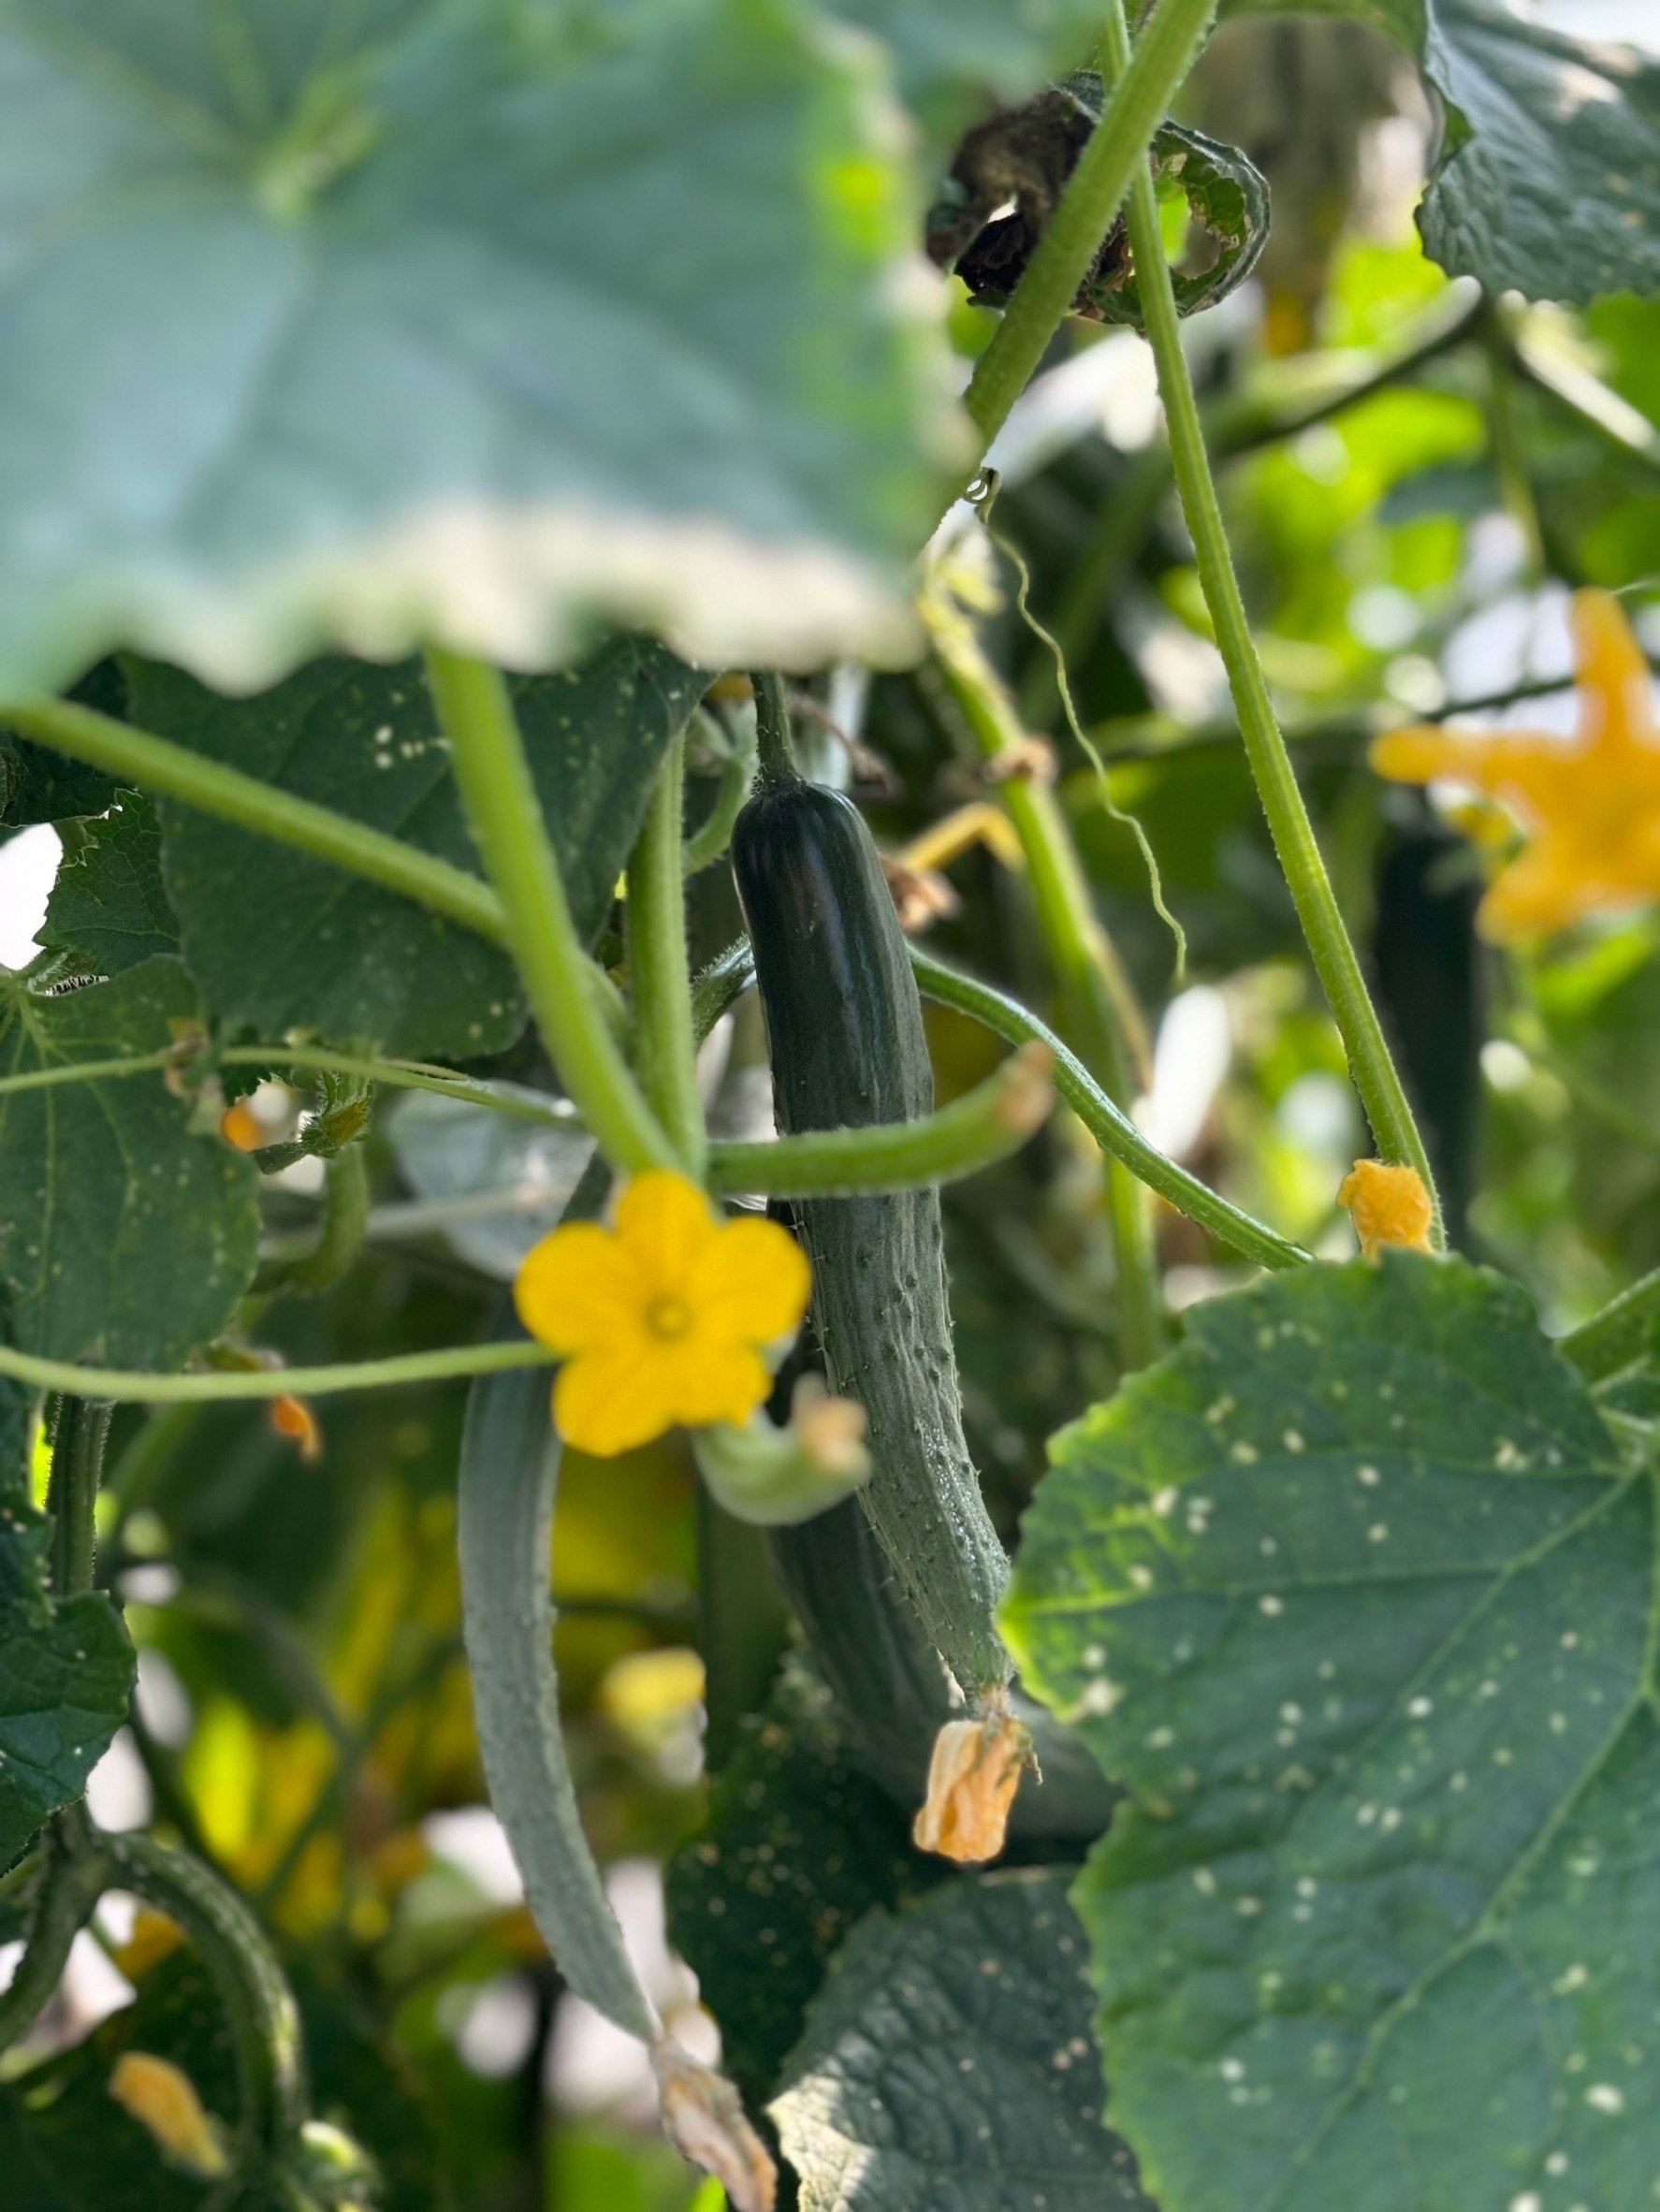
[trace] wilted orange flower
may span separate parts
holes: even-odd
[[[269,1415],[270,1426],[277,1434],[299,1445],[301,1458],[308,1463],[314,1463],[321,1459],[324,1447],[323,1433],[315,1413],[306,1401],[292,1393],[284,1392],[270,1400]]]
[[[1660,897],[1660,733],[1650,670],[1618,601],[1601,590],[1578,592],[1572,607],[1580,723],[1574,740],[1532,733],[1453,734],[1434,726],[1411,727],[1380,737],[1371,749],[1372,764],[1382,776],[1417,784],[1446,777],[1473,784],[1500,801],[1519,818],[1527,840],[1519,855],[1501,869],[1482,902],[1479,919],[1484,934],[1502,942],[1556,930],[1588,914]]]
[[[718,1220],[701,1188],[677,1173],[658,1170],[636,1175],[619,1200],[614,1228],[590,1222],[562,1226],[536,1245],[522,1263],[514,1291],[519,1315],[530,1332],[566,1357],[553,1387],[554,1419],[567,1443],[597,1456],[612,1456],[649,1441],[675,1426],[744,1421],[767,1394],[772,1383],[762,1347],[795,1331],[807,1308],[810,1277],[806,1255],[783,1227],[759,1217]]]
[[[1375,1259],[1386,1244],[1430,1253],[1434,1209],[1432,1199],[1417,1171],[1408,1165],[1389,1165],[1375,1159],[1359,1159],[1338,1191],[1338,1203],[1350,1212],[1365,1258]]]
[[[1031,1739],[1025,1725],[1006,1711],[979,1719],[945,1723],[937,1736],[931,1759],[926,1800],[913,1822],[912,1839],[917,1847],[962,1863],[978,1864],[996,1858],[1003,1848],[1007,1823],[1024,1768],[1030,1761]]]

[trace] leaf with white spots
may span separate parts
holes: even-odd
[[[1085,1939],[1066,1896],[1071,1870],[1035,1870],[961,1877],[901,1913],[871,1912],[843,1946],[788,2068],[786,2086],[770,2107],[787,2157],[800,2176],[800,2212],[1153,2212],[1125,2145],[1103,2125],[1099,2061],[1090,2030]]]
[[[339,1042],[371,1042],[392,1052],[467,1057],[504,1049],[524,1026],[526,1006],[505,954],[466,930],[334,866],[174,802],[160,804],[165,876],[187,962],[218,1021],[271,1039],[298,1027]],[[335,659],[313,663],[269,691],[243,700],[224,700],[178,669],[134,662],[128,669],[134,720],[176,741],[463,866],[477,868],[442,736],[418,663],[378,665]],[[706,681],[651,642],[619,636],[573,670],[512,683],[531,768],[580,931],[590,942],[602,926],[664,750],[688,720]]]
[[[50,1525],[30,1498],[28,1479],[31,1404],[20,1386],[0,1377],[0,1872],[12,1864],[45,1818],[82,1796],[88,1776],[124,1717],[136,1670],[132,1648],[119,1615],[106,1594],[89,1592],[56,1604],[45,1589]]]
[[[1056,1439],[1053,1469],[1028,1515],[1005,1625],[1028,1686],[1078,1728],[1128,1798],[1073,1895],[1091,1937],[1114,2112],[1165,2212],[1514,2212],[1646,2205],[1660,2161],[1660,2110],[1649,2089],[1660,2046],[1660,1870],[1653,1842],[1660,1766],[1654,1701],[1655,1519],[1651,1473],[1623,1458],[1583,1380],[1542,1338],[1518,1288],[1463,1262],[1390,1253],[1381,1264],[1314,1268],[1192,1309],[1182,1349]]]
[[[224,1327],[253,1273],[258,1236],[255,1169],[216,1134],[192,1131],[190,1106],[153,1072],[75,1079],[0,1095],[0,1292],[9,1294],[12,1341],[31,1354],[124,1367],[173,1369]],[[198,998],[179,961],[166,956],[149,959],[112,980],[58,995],[38,993],[23,977],[0,969],[0,1075],[49,1071],[153,1054],[175,1042],[178,1026],[201,1023]]]

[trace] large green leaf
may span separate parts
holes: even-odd
[[[771,2107],[787,2155],[801,2177],[800,2212],[1012,2212],[1019,2205],[1056,2212],[1152,2212],[1125,2146],[1102,2125],[1103,2094],[1088,2016],[1085,1939],[1066,1898],[1070,1873],[1049,1870],[959,1878],[908,1912],[869,1914],[843,1948],[789,2068],[788,2084]]]
[[[176,803],[161,805],[166,876],[187,962],[219,1020],[273,1039],[297,1026],[340,1041],[366,1041],[398,1052],[468,1056],[505,1048],[524,1025],[525,1005],[506,956],[467,931],[335,867]],[[134,717],[171,738],[459,864],[476,866],[436,718],[417,663],[386,666],[332,659],[313,663],[264,694],[226,702],[178,669],[139,662],[128,664]],[[571,672],[514,682],[516,706],[579,928],[590,940],[602,925],[665,747],[688,718],[706,681],[655,644],[617,637]]]
[[[160,832],[151,801],[127,790],[100,820],[78,832],[73,850],[68,849],[51,893],[45,921],[36,939],[43,950],[62,952],[82,967],[109,977],[157,954],[178,953],[178,931],[162,878]]]
[[[1497,0],[1237,0],[1236,12],[1287,12],[1305,8],[1357,16],[1380,27],[1412,54],[1446,106],[1443,144],[1419,215],[1427,249],[1450,273],[1475,275],[1490,292],[1516,288],[1531,298],[1581,302],[1613,291],[1660,292],[1660,65],[1628,48],[1577,40],[1535,23]]]
[[[1651,2090],[1660,1994],[1660,1880],[1652,1841],[1660,1758],[1653,1707],[1654,1516],[1650,1471],[1624,1461],[1579,1375],[1540,1338],[1519,1289],[1463,1262],[1397,1254],[1280,1278],[1193,1309],[1182,1349],[1056,1439],[1054,1466],[1028,1517],[1007,1626],[1032,1686],[1076,1724],[1129,1796],[1074,1896],[1092,1938],[1114,2108],[1165,2212],[1547,2211],[1646,2203],[1660,2159],[1660,2113]]]
[[[873,49],[827,34],[800,0],[684,0],[604,10],[399,0],[351,9],[263,0],[0,0],[0,693],[56,685],[114,642],[179,662],[229,689],[266,684],[326,643],[386,657],[430,633],[522,668],[563,657],[595,614],[652,627],[714,664],[898,650],[912,637],[903,570],[937,514],[946,414],[931,291],[909,281],[918,212]]]
[[[124,1717],[136,1670],[132,1648],[115,1608],[104,1594],[82,1594],[55,1604],[44,1587],[51,1528],[32,1501],[28,1485],[30,1403],[17,1384],[0,1378],[0,1870],[13,1862],[45,1818],[82,1796],[88,1776]]]
[[[944,1864],[911,1850],[905,1819],[885,1793],[850,1765],[827,1693],[801,1668],[784,1674],[764,1715],[747,1724],[745,1739],[713,1791],[706,1826],[672,1862],[667,1882],[671,1938],[698,1975],[701,1997],[720,2024],[725,2058],[740,2086],[760,2099],[769,2093],[800,2033],[806,2011],[844,1936],[870,1908],[924,1895],[946,1875]]]
[[[10,1294],[13,1339],[29,1353],[133,1367],[170,1369],[222,1328],[251,1277],[258,1235],[255,1168],[216,1135],[192,1133],[189,1106],[151,1073],[69,1081],[0,1096],[0,1282]],[[179,1026],[200,1022],[197,997],[178,961],[158,956],[109,982],[56,995],[36,992],[24,978],[0,969],[0,1074],[60,1069],[154,1053],[173,1043]]]

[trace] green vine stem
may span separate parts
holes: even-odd
[[[0,2054],[13,2046],[24,2035],[59,1986],[77,1934],[86,1923],[112,1877],[109,1862],[100,1849],[85,1847],[81,1824],[59,1818],[51,1825],[44,1843],[22,1953],[9,1985],[0,1994]]]
[[[111,1878],[174,1919],[191,1939],[215,1986],[231,2029],[238,2072],[244,2156],[249,2161],[279,2153],[297,2138],[308,2114],[303,2038],[298,2005],[258,1925],[240,1899],[200,1861],[136,1832],[104,1839]]]
[[[66,1394],[58,1402],[52,1432],[48,1509],[52,1518],[52,1578],[54,1593],[59,1598],[93,1589],[95,1561],[95,1512],[104,1452],[111,1419],[112,1402]]]
[[[1129,202],[1129,233],[1168,425],[1172,463],[1202,589],[1230,681],[1245,749],[1277,853],[1380,1155],[1388,1162],[1412,1165],[1434,1199],[1434,1186],[1428,1157],[1337,905],[1272,704],[1239,588],[1183,349],[1151,173],[1143,170],[1134,180]],[[1103,74],[1128,80],[1141,56],[1131,60],[1122,0],[1109,0],[1102,54]],[[1437,1246],[1445,1241],[1437,1202],[1434,1234]]]
[[[913,944],[910,949],[911,964],[923,995],[970,1015],[1011,1043],[1037,1040],[1054,1055],[1056,1089],[1098,1142],[1144,1184],[1234,1251],[1266,1268],[1279,1269],[1309,1264],[1312,1256],[1216,1193],[1152,1145],[1076,1055],[1037,1016],[1009,996],[933,958]]]
[[[1084,1059],[1116,1101],[1128,1102],[1136,1088],[1137,1062],[1145,1049],[1141,1015],[1110,939],[1099,922],[1072,837],[1053,788],[1038,775],[1022,772],[1027,739],[1012,700],[985,660],[966,621],[946,618],[934,626],[939,669],[988,764],[1006,770],[999,792],[1025,854],[1039,929],[1059,992],[1067,1026]],[[1113,1151],[1108,1151],[1105,1192],[1118,1266],[1119,1347],[1127,1370],[1145,1366],[1158,1356],[1166,1338],[1151,1214],[1141,1184]]]
[[[355,1141],[327,1160],[322,1229],[311,1249],[284,1266],[282,1288],[316,1295],[330,1287],[346,1272],[363,1244],[370,1210],[370,1185],[362,1143]]]
[[[474,875],[363,823],[301,798],[175,743],[69,702],[48,700],[4,705],[0,714],[5,726],[146,791],[154,792],[315,856],[410,899],[496,942],[506,941],[507,917],[496,894]]]
[[[646,1098],[689,1175],[700,1178],[707,1140],[697,1081],[682,875],[684,740],[678,737],[667,748],[628,867],[624,926],[628,973],[635,1023],[635,1069]]]
[[[753,954],[747,937],[738,939],[697,974],[692,989],[693,1030],[700,1043],[754,981]]]
[[[506,934],[548,1052],[583,1119],[613,1164],[626,1170],[676,1165],[674,1150],[636,1084],[609,1028],[599,1014],[585,976],[587,960],[578,939],[504,681],[498,671],[473,659],[434,648],[428,652],[429,681],[451,746],[453,765],[478,851],[506,915]]]
[[[1660,1315],[1660,1269],[1654,1270],[1631,1286],[1591,1318],[1558,1340],[1557,1348],[1594,1381],[1611,1374],[1641,1350],[1653,1324]]]
[[[682,877],[689,878],[717,862],[728,850],[733,826],[752,788],[756,770],[756,749],[751,746],[725,759],[713,803],[700,826],[685,841],[682,858]]]
[[[791,720],[785,682],[778,672],[758,672],[752,675],[755,701],[755,721],[759,775],[762,780],[794,776],[796,770],[791,734]]]
[[[0,1373],[36,1389],[72,1392],[125,1404],[171,1404],[267,1399],[290,1393],[311,1398],[356,1390],[402,1387],[551,1362],[555,1355],[540,1344],[514,1343],[453,1346],[362,1361],[308,1367],[244,1369],[173,1374],[96,1368],[35,1356],[0,1344]]]
[[[1032,376],[1118,213],[1132,176],[1143,170],[1152,137],[1200,50],[1216,0],[1160,0],[1082,154],[1058,206],[974,372],[965,399],[984,453]]]
[[[1030,1139],[1052,1109],[1052,1054],[1041,1042],[1027,1042],[992,1076],[943,1108],[913,1121],[781,1136],[767,1142],[718,1143],[709,1150],[709,1182],[717,1192],[806,1198],[901,1190],[961,1178],[1010,1155]]]

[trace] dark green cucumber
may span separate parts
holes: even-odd
[[[939,1728],[958,1712],[944,1668],[854,1499],[809,1521],[767,1532],[775,1572],[800,1626],[817,1671],[833,1696],[845,1727],[849,1759],[907,1811],[912,1810]],[[1015,1689],[1012,1709],[1029,1729],[1042,1783],[1024,1783],[1011,1812],[1010,1833],[1026,1843],[1091,1841],[1105,1830],[1117,1797],[1080,1738]]]
[[[858,1494],[881,1544],[930,1637],[972,1704],[1008,1681],[1012,1669],[995,1625],[1009,1563],[987,1515],[965,1442],[950,1322],[939,1194],[932,1188],[893,1195],[816,1199],[791,1208],[813,1269],[812,1316],[832,1388],[865,1406],[875,1475]],[[933,1110],[933,1084],[917,988],[873,839],[856,808],[839,794],[787,776],[765,782],[738,815],[730,850],[749,925],[768,1034],[778,1126],[786,1133],[914,1119]]]

